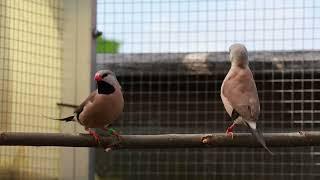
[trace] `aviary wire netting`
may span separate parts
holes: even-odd
[[[218,1],[174,0],[170,1],[148,0],[123,1],[113,0],[97,0],[97,21],[98,29],[103,31],[104,47],[97,55],[97,69],[110,68],[116,72],[124,90],[126,104],[124,114],[120,123],[115,126],[124,134],[196,133],[224,132],[230,122],[226,121],[226,115],[220,97],[220,85],[229,68],[227,52],[231,43],[240,42],[246,45],[250,53],[250,66],[254,73],[261,103],[262,110],[259,121],[260,128],[265,132],[283,132],[303,130],[317,130],[319,123],[320,76],[319,72],[320,54],[320,2],[315,0],[283,0],[279,1],[247,0],[224,0]],[[271,157],[262,149],[232,148],[204,149],[142,150],[123,150],[106,154],[97,150],[96,165],[96,173],[100,178],[144,179],[245,179],[320,179],[320,153],[318,147],[288,148],[271,148],[278,155]],[[242,132],[247,130],[239,125],[234,132]]]
[[[52,115],[59,114],[59,109],[55,103],[61,101],[62,64],[63,60],[62,50],[63,12],[64,14],[63,1],[59,0],[54,1],[30,0],[11,0],[13,1],[0,0],[0,132],[60,132],[60,123],[55,121],[45,120],[41,115],[45,114]],[[60,151],[56,148],[52,147],[40,148],[18,146],[20,147],[8,147],[2,146],[0,149],[0,179],[57,179],[60,175]]]

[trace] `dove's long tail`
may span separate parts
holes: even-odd
[[[260,132],[254,127],[251,127],[249,123],[246,122],[246,123],[252,134],[263,147],[272,155],[274,155],[272,151],[267,147],[264,139]]]
[[[53,120],[64,121],[66,122],[75,121],[74,119],[74,115],[63,118],[54,118],[42,115],[43,116],[46,118]]]

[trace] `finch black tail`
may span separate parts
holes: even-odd
[[[263,147],[272,155],[274,155],[272,151],[267,147],[264,139],[260,132],[256,129],[251,128],[248,124],[249,129],[250,129],[252,134]]]
[[[52,120],[64,121],[67,122],[74,121],[74,116],[70,116],[63,118],[53,118],[45,116],[43,117],[45,117]]]

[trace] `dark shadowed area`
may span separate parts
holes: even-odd
[[[125,134],[193,133],[224,132],[231,122],[227,122],[226,114],[220,98],[220,87],[230,65],[227,59],[227,53],[212,53],[150,54],[97,55],[98,69],[111,68],[115,71],[123,88],[126,102],[124,114],[121,121],[115,127]],[[96,174],[107,179],[197,179],[230,179],[234,180],[263,179],[320,179],[320,171],[317,165],[320,161],[318,155],[319,147],[307,147],[305,148],[270,148],[276,155],[272,158],[264,149],[230,148],[209,149],[133,150],[124,150],[107,153],[97,150],[96,167]],[[320,96],[320,53],[316,51],[283,51],[269,52],[260,51],[250,53],[250,66],[254,73],[261,103],[261,114],[258,123],[263,132],[287,132],[303,130],[317,130],[319,123],[320,108],[318,100]],[[240,126],[235,128],[235,132],[248,132],[245,128]]]

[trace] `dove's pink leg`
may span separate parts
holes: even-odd
[[[232,132],[234,128],[235,124],[234,122],[232,125],[227,128],[226,132],[227,136],[231,136],[232,140],[233,138],[233,132]]]

